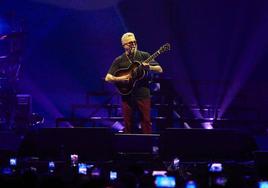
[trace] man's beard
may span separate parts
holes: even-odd
[[[129,54],[134,55],[136,51],[136,45],[135,47],[131,47],[129,51]]]

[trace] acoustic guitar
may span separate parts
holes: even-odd
[[[120,69],[116,71],[114,75],[117,76],[124,76],[128,75],[130,79],[129,80],[128,82],[119,82],[115,83],[115,85],[118,91],[121,95],[129,95],[132,91],[138,81],[142,80],[145,76],[146,75],[146,71],[144,70],[144,66],[149,65],[151,61],[164,52],[170,50],[170,45],[168,42],[161,47],[153,54],[146,59],[146,60],[142,62],[136,61],[132,62],[132,63],[129,67]]]

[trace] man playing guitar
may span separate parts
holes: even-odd
[[[162,73],[163,71],[161,66],[151,57],[149,53],[142,51],[137,50],[137,43],[135,37],[133,33],[127,32],[121,38],[122,45],[125,51],[122,55],[118,56],[113,62],[105,78],[105,81],[115,84],[118,88],[119,92],[122,96],[122,107],[125,127],[124,129],[124,133],[133,133],[134,116],[137,110],[141,116],[141,123],[142,133],[147,134],[152,134],[152,127],[150,114],[151,108],[151,101],[150,96],[149,81],[145,76],[151,71],[158,73]]]

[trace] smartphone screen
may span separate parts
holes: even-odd
[[[167,173],[167,171],[165,170],[155,170],[152,172],[152,176],[165,176]]]
[[[10,158],[9,162],[10,166],[15,167],[17,164],[17,159],[15,158]]]
[[[196,182],[192,180],[188,181],[187,181],[185,185],[185,188],[196,188],[197,186],[196,187]]]
[[[209,168],[209,172],[222,172],[223,169],[223,165],[220,163],[212,163]]]
[[[172,188],[176,186],[176,182],[175,177],[171,176],[156,176],[155,181],[155,186],[157,187],[161,187]]]
[[[258,184],[258,188],[268,188],[268,181],[259,181]]]
[[[71,154],[70,157],[71,161],[71,165],[74,167],[76,167],[78,162],[79,156],[76,154]]]
[[[55,165],[54,161],[49,161],[48,164],[48,169],[50,173],[53,173],[55,169]]]
[[[115,171],[110,171],[110,180],[112,180],[112,181],[117,179],[117,172]]]
[[[91,176],[95,177],[99,177],[101,175],[101,171],[98,167],[94,167],[91,172]]]
[[[78,163],[78,173],[80,174],[87,175],[87,165],[84,163]]]

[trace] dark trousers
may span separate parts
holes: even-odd
[[[152,132],[152,127],[150,114],[151,106],[151,102],[150,98],[146,98],[148,99],[135,100],[137,101],[126,100],[122,101],[122,107],[124,120],[125,126],[124,133],[132,133],[134,121],[134,114],[136,109],[140,112],[141,116],[141,123],[142,133],[147,134],[151,134]]]

